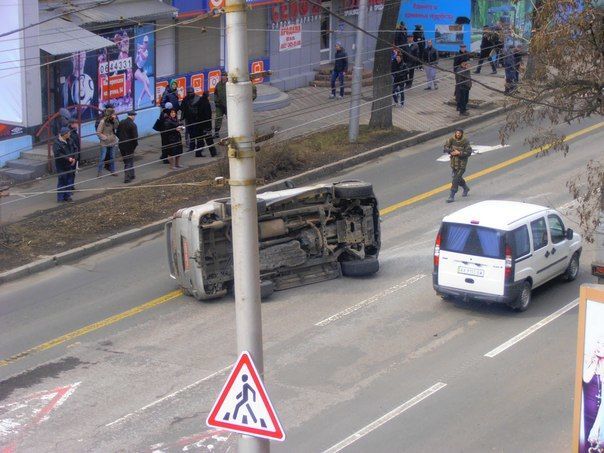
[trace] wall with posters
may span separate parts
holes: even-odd
[[[159,106],[163,92],[168,86],[170,80],[177,80],[179,98],[183,99],[186,93],[186,88],[190,86],[194,88],[196,94],[201,94],[206,91],[213,93],[215,85],[220,81],[221,71],[220,67],[207,69],[205,68],[198,71],[175,75],[168,78],[160,78],[156,81],[155,90],[156,101]],[[248,68],[250,72],[260,72],[270,70],[270,59],[266,58],[250,59]],[[262,83],[269,82],[269,78],[254,79],[254,83]]]
[[[436,48],[440,51],[458,51],[460,44],[464,43],[470,49],[471,41],[471,0],[463,0],[453,1],[447,0],[415,0],[402,3],[399,14],[399,21],[405,22],[407,29],[411,32],[417,24],[423,27],[427,39],[432,39]]]
[[[120,113],[135,109],[142,109],[154,106],[155,64],[155,38],[153,25],[146,25],[139,27],[122,27],[102,31],[98,34],[114,42],[116,46],[87,52],[77,52],[66,58],[60,57],[57,63],[51,65],[53,76],[48,78],[55,81],[48,96],[44,95],[42,99],[47,117],[62,108],[69,108],[75,114],[72,106],[79,104],[88,106],[81,111],[82,121],[88,121],[96,118],[98,110],[111,105]]]
[[[354,28],[335,18],[322,13],[320,8],[304,0],[289,0],[271,8],[270,56],[272,69],[271,84],[285,91],[309,85],[315,78],[315,70],[325,61],[330,66],[334,53],[335,42],[341,42],[349,55],[349,65],[351,69],[354,61],[356,33]],[[358,17],[358,0],[332,0],[331,7],[334,12],[347,17],[349,21],[356,22]],[[384,4],[383,0],[370,0],[367,29],[372,30],[378,29]],[[364,36],[364,66],[371,70],[375,46],[375,39]],[[284,48],[283,44],[286,34],[293,40]],[[327,28],[331,33],[320,33]]]

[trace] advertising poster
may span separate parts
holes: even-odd
[[[425,33],[426,39],[432,39],[435,47],[440,51],[458,51],[461,44],[465,43],[470,49],[472,28],[471,23],[471,14],[472,4],[471,0],[461,0],[453,2],[449,0],[415,0],[411,2],[403,2],[399,14],[399,22],[404,22],[410,33],[417,26],[421,26]]]
[[[97,56],[98,65],[99,93],[98,107],[103,109],[110,105],[119,113],[126,112],[134,108],[134,92],[133,88],[134,64],[134,28],[122,28],[102,34],[115,43],[114,47],[102,49]]]
[[[134,80],[135,110],[155,106],[153,92],[155,85],[155,34],[153,25],[146,25],[138,28],[135,40],[135,53]]]
[[[280,52],[298,49],[302,47],[302,24],[293,24],[291,25],[283,26],[279,28],[279,50]]]
[[[573,440],[573,451],[580,453],[599,453],[604,451],[604,403],[603,399],[604,363],[604,290],[601,285],[582,285],[579,307],[579,318],[576,377],[575,382],[575,402]]]
[[[99,94],[97,90],[98,85],[97,62],[96,50],[92,52],[78,52],[71,54],[70,58],[66,59],[61,62],[60,76],[59,80],[60,84],[59,90],[60,102],[59,108],[69,108],[79,104],[85,106],[94,106],[98,105]],[[96,116],[95,109],[88,107],[84,107],[81,113],[83,121],[94,119]]]

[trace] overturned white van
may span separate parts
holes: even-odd
[[[379,268],[380,233],[378,203],[371,184],[359,181],[344,181],[262,193],[257,195],[261,290],[263,298],[275,291],[336,278],[342,275],[361,276],[375,274]],[[185,293],[202,300],[224,296],[233,284],[233,262],[231,236],[231,218],[230,199],[225,198],[177,211],[165,227],[170,273]]]

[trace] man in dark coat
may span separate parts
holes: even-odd
[[[407,41],[407,36],[408,32],[405,23],[401,21],[396,27],[396,30],[394,36],[394,46],[398,47],[399,48],[404,45]]]
[[[72,202],[72,188],[74,179],[73,174],[75,171],[77,162],[70,138],[71,133],[71,129],[65,126],[61,128],[53,145],[53,152],[56,172],[58,177],[57,188],[57,202]]]
[[[196,156],[202,157],[202,152],[204,148],[208,148],[212,157],[216,157],[217,153],[214,143],[212,132],[212,111],[207,92],[204,92],[200,98],[199,103],[199,115],[198,119],[200,132],[199,143],[198,141]]]
[[[166,103],[170,103],[173,109],[180,110],[180,102],[178,94],[178,84],[176,80],[172,79],[168,87],[164,91],[162,95],[161,102],[160,104],[162,108],[166,108]]]
[[[461,44],[459,53],[454,57],[453,62],[453,70],[456,74],[460,68],[462,62],[470,60],[470,53],[468,52],[465,44]],[[456,82],[454,93],[454,97],[457,99],[459,95],[459,88]],[[459,111],[459,106],[458,109]]]
[[[408,69],[408,76],[406,82],[406,87],[407,89],[411,88],[413,83],[414,75],[415,68],[420,65],[420,60],[419,47],[414,41],[413,35],[411,34],[407,36],[407,43],[402,46],[402,51],[403,59]]]
[[[463,190],[462,196],[466,198],[470,190],[465,181],[463,175],[466,169],[468,159],[472,152],[469,140],[464,135],[463,129],[456,129],[454,135],[447,140],[444,146],[444,152],[449,154],[450,158],[450,164],[452,171],[452,183],[449,198],[445,201],[452,203],[460,185]]]
[[[423,55],[426,47],[426,40],[424,31],[422,25],[415,25],[415,29],[413,32],[413,38],[414,42],[418,45],[419,51],[419,55]]]
[[[490,59],[491,54],[496,54],[496,50],[494,48],[494,44],[493,39],[494,33],[490,31],[489,26],[484,26],[482,38],[480,46],[480,54],[477,69],[476,67],[475,73],[478,74],[481,72],[482,65],[485,59],[490,60],[490,64],[492,69],[492,74],[496,74],[498,70],[494,61]]]
[[[196,95],[193,87],[187,87],[187,94],[183,100],[182,105],[181,103],[182,118],[185,122],[186,128],[186,132],[189,138],[189,152],[198,149],[198,141],[201,135],[200,114],[200,96]],[[196,157],[201,157],[201,151],[196,152]]]
[[[331,93],[330,98],[332,99],[336,97],[336,80],[339,80],[340,89],[339,90],[339,97],[341,100],[344,96],[344,79],[345,73],[348,68],[348,61],[347,54],[340,42],[337,42],[335,46],[336,50],[334,67],[332,71],[331,78]]]
[[[469,115],[467,111],[467,106],[469,99],[469,93],[472,86],[471,74],[468,60],[461,63],[460,68],[455,75],[457,94],[456,101],[458,110],[460,114],[465,116]]]
[[[405,97],[404,93],[405,85],[408,75],[408,70],[406,65],[402,58],[401,52],[397,52],[394,60],[392,60],[391,67],[391,72],[393,80],[393,88],[392,90],[395,106],[400,102],[400,107],[404,106]]]
[[[117,135],[119,142],[118,146],[124,162],[124,183],[128,183],[135,179],[134,162],[134,157],[133,157],[135,150],[138,145],[138,130],[135,122],[136,112],[131,110],[127,115],[127,118],[120,122],[117,129]]]

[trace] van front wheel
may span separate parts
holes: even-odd
[[[579,256],[576,252],[572,257],[566,270],[562,275],[562,279],[569,282],[575,280],[579,272]]]
[[[512,303],[510,305],[513,310],[519,312],[523,312],[527,309],[530,304],[532,297],[532,289],[531,284],[528,280],[523,283],[522,289],[516,300]]]

